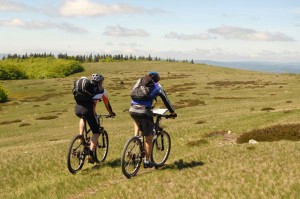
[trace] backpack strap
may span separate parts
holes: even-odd
[[[82,91],[88,94],[88,95],[92,96],[92,92],[91,94],[86,88],[86,84],[89,83],[86,81],[90,81],[84,78],[81,84]],[[89,82],[90,84],[92,83],[90,82]]]

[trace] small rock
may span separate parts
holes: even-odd
[[[249,139],[249,144],[258,144],[258,142],[256,140],[252,139],[250,141]]]

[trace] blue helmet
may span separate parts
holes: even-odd
[[[152,79],[154,82],[158,82],[160,80],[160,76],[157,72],[153,71],[149,73],[149,75]]]

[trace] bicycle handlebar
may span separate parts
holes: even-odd
[[[165,115],[157,114],[153,114],[154,116],[159,117],[163,117],[167,119],[171,119],[170,118],[174,119],[178,116],[176,115],[171,115],[173,114]]]
[[[112,118],[116,117],[109,114],[101,114],[96,116],[98,117],[96,118],[100,119],[101,117],[108,118]]]

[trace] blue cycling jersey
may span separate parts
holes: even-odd
[[[174,109],[167,97],[162,87],[159,83],[155,83],[154,85],[150,87],[150,95],[151,99],[149,100],[131,100],[131,105],[142,105],[146,107],[147,108],[152,108],[152,104],[154,99],[158,96],[160,96],[163,101],[163,102],[170,112],[173,113],[174,111]]]
[[[150,95],[151,99],[149,100],[133,100],[131,101],[131,105],[143,105],[149,108],[153,107],[152,106],[153,100],[154,99],[159,95],[161,89],[161,85],[159,83],[155,83],[154,85],[150,87]]]

